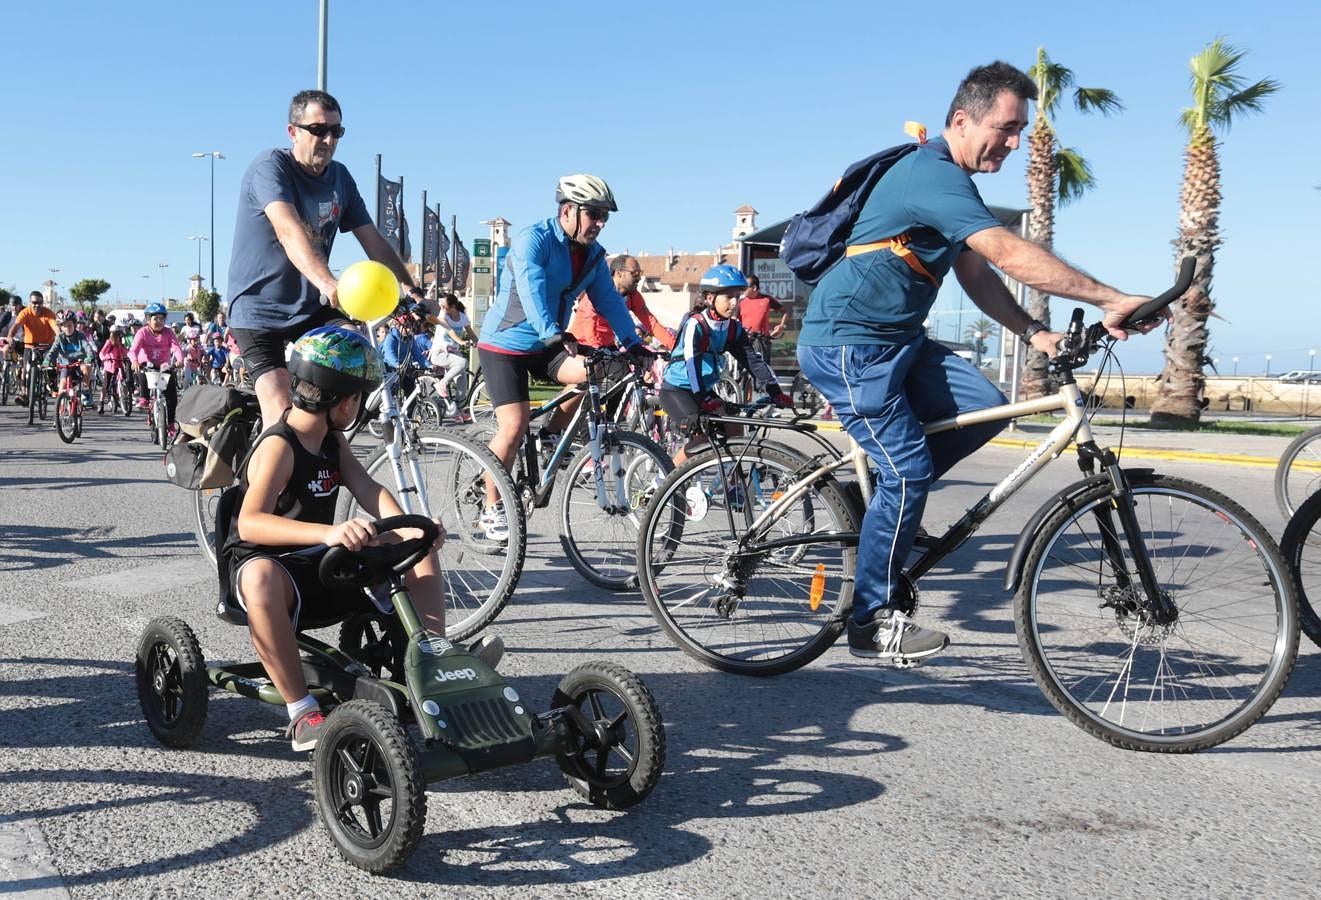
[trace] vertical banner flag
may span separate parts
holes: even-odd
[[[400,225],[402,212],[400,202],[402,182],[393,182],[381,176],[378,180],[378,207],[381,211],[381,217],[376,227],[389,245],[398,252],[401,248],[400,233]]]
[[[399,215],[400,233],[400,243],[398,251],[401,259],[405,264],[411,262],[411,245],[409,237],[409,231],[404,208],[401,203],[398,210]]]
[[[439,214],[437,212],[439,244],[439,267],[436,278],[437,284],[447,285],[451,282],[452,268],[449,255],[450,243],[445,227],[439,220]]]
[[[422,253],[422,271],[434,273],[437,271],[437,261],[440,257],[440,221],[438,213],[429,208],[424,208],[424,229]]]
[[[470,255],[457,233],[457,228],[455,227],[453,236],[455,251],[455,289],[456,293],[464,289],[468,280],[470,268]]]

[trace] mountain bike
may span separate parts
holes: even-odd
[[[417,424],[406,419],[399,409],[393,384],[386,384],[379,413],[384,439],[363,463],[368,474],[393,491],[405,513],[440,518],[446,530],[446,540],[439,554],[447,603],[447,636],[457,641],[484,628],[506,604],[517,585],[526,551],[526,528],[513,483],[501,464],[484,445],[450,432],[421,432]],[[215,520],[221,498],[231,487],[195,491],[194,526],[198,546],[213,569],[216,565]],[[476,524],[484,509],[488,477],[510,513],[507,541],[494,548]],[[344,491],[337,511],[336,522],[360,514],[356,502]],[[254,443],[260,432],[260,413],[255,404],[245,413]],[[360,619],[354,627],[372,630],[380,623]],[[387,373],[386,382],[397,379],[397,373]]]
[[[1302,630],[1316,645],[1321,646],[1321,619],[1315,605],[1321,601],[1321,488],[1317,488],[1307,499],[1302,501],[1289,519],[1280,542],[1281,552],[1292,573],[1299,600],[1300,623]]]
[[[6,341],[0,341],[0,406],[7,405],[10,397],[20,393],[22,383],[21,376],[22,365],[20,356],[16,354]]]
[[[1207,486],[1124,466],[1111,450],[1097,446],[1074,373],[1098,350],[1109,353],[1113,339],[1098,324],[1085,329],[1078,309],[1050,367],[1060,386],[1054,395],[973,412],[925,425],[926,434],[1041,413],[1065,413],[1048,437],[941,536],[923,539],[903,576],[896,606],[909,613],[919,604],[917,581],[970,538],[992,514],[1074,441],[1083,478],[1055,494],[1030,517],[1016,540],[1003,583],[1015,596],[1013,615],[1018,642],[1033,678],[1056,709],[1090,734],[1122,748],[1185,753],[1217,745],[1242,732],[1265,713],[1279,695],[1294,665],[1298,638],[1298,600],[1284,561],[1269,533],[1239,505]],[[854,443],[846,453],[809,456],[761,436],[729,445],[714,428],[711,448],[670,474],[644,516],[638,548],[642,593],[661,626],[688,654],[714,668],[751,675],[781,674],[811,662],[834,643],[850,615],[859,525],[872,490],[868,455]],[[1156,316],[1192,283],[1193,260],[1184,261],[1177,284],[1129,317],[1133,324]],[[713,417],[705,424],[736,423],[765,434],[776,428],[810,432],[810,423]]]
[[[132,387],[130,374],[126,365],[120,365],[111,373],[105,373],[102,378],[100,398],[98,402],[98,414],[104,413],[108,402],[112,412],[123,411],[127,412],[131,409],[132,395]]]
[[[41,361],[51,345],[33,345],[24,353],[26,354],[28,425],[32,426],[39,417],[42,421],[46,418],[49,396]]]
[[[1303,433],[1290,442],[1281,456],[1275,473],[1274,486],[1277,505],[1286,519],[1292,516],[1305,500],[1321,489],[1321,425]]]
[[[56,400],[55,415],[55,424],[57,432],[63,442],[72,443],[77,437],[81,436],[83,424],[83,406],[81,386],[81,362],[56,363],[59,392]]]
[[[637,364],[630,355],[613,350],[582,347],[579,352],[587,371],[586,381],[531,410],[531,421],[547,418],[573,397],[583,397],[565,430],[552,441],[535,436],[530,427],[517,451],[512,474],[517,493],[529,511],[549,505],[558,481],[560,542],[573,567],[591,583],[614,591],[636,588],[636,543],[641,511],[664,475],[673,469],[673,463],[663,449],[647,436],[620,428],[609,416],[608,403],[627,389],[626,378],[608,392],[601,387],[610,372],[625,366],[635,374]],[[577,443],[585,433],[585,444]]]
[[[174,370],[167,365],[160,367],[150,366],[144,367],[148,391],[147,424],[152,441],[163,448],[168,448],[172,432],[165,393],[174,375]]]
[[[365,427],[374,437],[382,438],[385,419],[382,415],[383,397],[387,391],[392,392],[397,408],[405,418],[426,429],[438,429],[445,418],[442,408],[435,398],[435,378],[415,365],[407,371],[412,381],[411,389],[406,396],[399,396],[403,380],[397,372],[395,377],[384,380],[364,401],[365,411],[358,424],[350,434],[350,441]]]

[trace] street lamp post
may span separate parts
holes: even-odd
[[[191,235],[187,237],[188,240],[197,242],[198,254],[197,273],[200,279],[201,257],[201,245],[203,241],[208,241],[209,239],[203,235]]]
[[[1265,377],[1270,377],[1270,366],[1272,358],[1271,354],[1267,353],[1265,356],[1266,369],[1265,372]]]
[[[1236,378],[1237,374],[1237,369],[1239,361],[1239,357],[1235,355],[1232,359],[1234,368],[1233,370],[1233,374]]]
[[[209,158],[210,162],[210,228],[209,239],[211,246],[210,280],[208,285],[212,291],[216,290],[215,280],[214,213],[214,164],[216,159],[226,159],[221,151],[193,152],[191,156],[195,158]]]
[[[1309,349],[1309,363],[1308,376],[1305,382],[1303,404],[1303,411],[1302,415],[1305,420],[1309,417],[1310,384],[1312,382],[1316,349]]]
[[[166,299],[165,288],[165,270],[170,265],[167,263],[159,263],[158,268],[160,269],[161,287],[161,302],[164,303]]]

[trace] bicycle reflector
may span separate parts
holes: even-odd
[[[811,611],[817,611],[821,603],[824,594],[825,584],[825,565],[819,562],[812,577],[809,593],[809,604]]]

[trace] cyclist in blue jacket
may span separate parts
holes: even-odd
[[[477,346],[498,427],[488,446],[507,468],[511,467],[530,420],[529,377],[533,375],[568,386],[582,383],[587,378],[584,363],[578,356],[577,342],[568,331],[576,297],[585,292],[598,312],[606,317],[619,341],[629,352],[652,359],[639,339],[625,303],[614,284],[606,262],[606,252],[596,239],[617,205],[608,184],[588,173],[561,177],[556,190],[557,215],[529,226],[515,237],[506,260],[507,271],[496,300],[483,319]],[[497,541],[507,534],[507,517],[496,497],[493,485],[488,487],[488,507],[480,522],[488,537]],[[571,410],[560,409],[547,428],[561,430]]]

